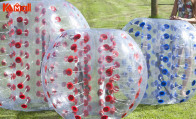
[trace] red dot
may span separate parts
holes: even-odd
[[[51,6],[50,9],[55,12],[56,11],[56,7],[55,6]]]
[[[116,68],[119,68],[120,67],[120,63],[116,61],[114,64]]]
[[[87,117],[89,114],[88,110],[84,110],[83,113],[84,113],[84,117]]]
[[[70,49],[74,51],[75,53],[77,50],[77,45],[76,44],[72,44]]]
[[[74,38],[74,42],[75,42],[82,37],[81,36],[80,34],[76,34],[75,36],[74,34],[73,40]]]
[[[74,87],[72,83],[70,82],[67,83],[67,88],[70,90],[72,90]]]
[[[109,116],[105,115],[100,118],[102,119],[108,119],[108,117]]]
[[[66,71],[66,74],[69,76],[73,75],[72,74],[72,69],[68,68]]]
[[[57,22],[61,22],[61,18],[60,17],[56,17],[55,19]]]
[[[36,27],[35,30],[36,33],[39,33],[40,30],[39,27]]]
[[[112,83],[108,83],[107,82],[106,87],[108,90],[112,90],[113,88],[113,84]]]
[[[45,36],[46,34],[46,30],[42,30],[42,36]]]
[[[113,72],[113,68],[110,68],[106,70],[106,75],[108,76],[112,76]]]
[[[79,109],[75,106],[72,106],[71,108],[73,112],[77,112],[78,110]]]
[[[84,36],[84,43],[87,43],[88,42],[90,38],[88,34]]]
[[[138,72],[141,73],[142,69],[142,68],[141,64],[139,67],[138,65]]]
[[[107,63],[111,63],[113,60],[112,56],[106,56],[105,59]]]
[[[135,103],[132,103],[129,108],[129,109],[133,108],[134,104]]]
[[[5,48],[3,46],[0,50],[1,50],[1,53],[5,53]]]
[[[21,63],[22,59],[21,57],[16,57],[15,59],[16,63]]]
[[[46,9],[44,7],[41,12],[44,16],[46,12]]]
[[[75,98],[73,95],[69,95],[68,97],[69,101],[70,101],[74,102]]]
[[[140,93],[140,89],[139,89],[135,97],[136,100],[138,98]]]
[[[22,34],[22,30],[21,29],[17,29],[16,32],[17,35],[21,35]]]
[[[27,97],[23,94],[21,94],[18,96],[22,99],[25,99]]]
[[[105,101],[108,102],[109,102],[113,99],[111,95],[109,95],[105,97]]]
[[[7,64],[5,60],[2,60],[1,64],[3,65],[1,66],[5,66]]]
[[[35,17],[35,22],[39,22],[39,17]]]
[[[15,44],[16,49],[17,48],[21,48],[21,44],[22,43],[18,42],[16,43]]]
[[[101,34],[100,37],[102,40],[106,40],[108,38],[106,34]]]
[[[75,118],[76,119],[82,119],[80,116],[76,115]]]
[[[103,94],[103,90],[101,89],[99,89],[98,92],[98,96],[101,96]]]
[[[44,19],[42,19],[42,24],[45,25],[46,25],[46,20]]]
[[[142,82],[142,77],[140,77],[140,79],[138,83],[138,86],[140,86]]]
[[[24,32],[25,32],[25,36],[28,36],[29,34],[29,30],[26,29]]]
[[[6,38],[6,36],[5,35],[1,35],[1,40],[5,40]]]
[[[24,24],[27,25],[28,25],[29,22],[28,19],[24,19]]]
[[[62,32],[66,31],[62,28],[58,31]]]
[[[23,89],[24,86],[23,83],[20,83],[16,86],[20,89]]]
[[[23,108],[27,108],[27,105],[26,104],[22,104],[21,107]]]
[[[27,93],[28,92],[30,91],[30,86],[28,84],[25,88]]]
[[[122,119],[123,118],[128,114],[126,113],[122,115]]]
[[[7,24],[5,24],[1,27],[4,29],[8,28],[7,27]]]
[[[22,17],[18,17],[17,20],[17,22],[23,22],[23,18]]]
[[[39,6],[36,6],[35,8],[35,12],[38,12],[39,10]]]
[[[110,107],[107,106],[103,108],[103,111],[106,112],[110,111]]]
[[[17,72],[16,70],[16,75],[18,76],[22,76],[23,72],[22,74],[22,71],[18,70]]]
[[[68,59],[69,64],[70,63],[73,62],[74,58],[73,56],[69,56]]]
[[[110,46],[108,44],[104,44],[103,47],[105,51],[106,51],[110,50]]]

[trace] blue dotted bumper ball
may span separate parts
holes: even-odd
[[[147,18],[138,18],[133,20],[124,27],[123,30],[128,32],[136,41],[140,45],[144,55],[146,59],[148,70],[148,83],[146,92],[141,103],[144,104],[155,104],[153,105],[162,104],[172,104],[184,102],[186,101],[195,95],[196,85],[196,29],[192,25],[187,22],[178,20],[153,19]]]

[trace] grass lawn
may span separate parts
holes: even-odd
[[[142,17],[149,17],[150,15],[150,0],[67,0],[69,1],[75,5],[83,14],[89,23],[91,27],[96,28],[107,28],[120,29],[124,27],[129,21],[135,18]],[[154,106],[144,105],[139,105],[133,113],[132,113],[127,117],[124,119],[140,119],[138,118],[147,119],[195,119],[196,117],[196,106],[193,105],[196,104],[196,97],[193,98],[187,102],[181,104],[171,105]],[[23,112],[13,111],[2,109],[0,109],[0,119],[61,119],[61,117],[54,111],[31,112]],[[170,15],[172,9],[172,5],[163,5],[159,5],[159,14],[160,18],[168,18]],[[172,4],[174,0],[158,0],[160,4]]]

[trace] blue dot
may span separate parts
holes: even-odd
[[[151,57],[151,55],[149,54],[148,55],[147,53],[146,58],[148,61]]]
[[[165,50],[169,50],[170,46],[167,44],[166,44],[163,46]]]
[[[147,83],[146,89],[149,89],[147,88],[149,87]]]
[[[194,35],[192,34],[190,34],[191,39],[194,39]]]
[[[171,63],[169,61],[167,64],[168,68],[171,67]]]
[[[131,28],[130,30],[129,28],[129,33],[132,33],[133,32],[133,28]]]
[[[167,84],[167,82],[166,81],[162,81],[161,84],[161,86],[165,87]]]
[[[182,90],[182,85],[178,86],[178,89],[181,90]]]
[[[174,80],[174,76],[172,74],[170,77],[171,80]]]
[[[165,92],[164,91],[160,91],[159,94],[160,96],[164,96],[165,94]]]
[[[181,103],[185,101],[185,99],[183,99],[179,102]]]
[[[164,39],[169,39],[170,35],[169,37],[169,34],[165,33],[164,35]]]
[[[153,29],[153,33],[157,33],[157,30],[155,29]]]
[[[186,95],[189,95],[190,94],[190,90],[189,89],[186,93]]]
[[[168,57],[171,58],[172,54],[173,53],[168,53]]]
[[[140,33],[138,30],[135,34],[136,38],[137,37],[141,34]]]
[[[146,92],[145,93],[143,97],[143,98],[147,98],[148,96]]]
[[[163,99],[159,99],[158,102],[159,103],[161,104],[165,102],[164,101]]]
[[[134,24],[138,25],[139,23],[139,21],[136,21]]]
[[[152,28],[152,26],[148,24],[147,27],[148,30],[150,31]]]
[[[186,74],[183,74],[181,78],[181,79],[185,80],[186,78]]]
[[[145,24],[145,22],[141,22],[143,23],[140,23],[140,27],[142,27],[143,28]]]
[[[192,86],[195,86],[196,82],[195,79],[192,83]]]
[[[179,86],[177,82],[175,82],[175,87]]]
[[[163,62],[166,63],[169,61],[169,58],[165,56],[164,58],[163,56]]]
[[[149,34],[147,34],[147,40],[150,40],[151,39],[151,35]]]
[[[169,29],[170,26],[167,24],[164,25],[165,29]]]
[[[195,74],[196,76],[196,68],[194,72]]]
[[[170,87],[171,90],[175,89],[174,88],[174,84],[171,84]]]
[[[163,75],[167,75],[168,74],[168,70],[167,69],[163,69],[162,71]]]
[[[154,38],[153,37],[152,42],[155,43],[156,39]]]
[[[146,49],[150,50],[151,48],[151,44],[148,44],[148,48]]]
[[[175,60],[177,58],[174,56],[172,56],[172,60]]]

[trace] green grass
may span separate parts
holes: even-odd
[[[150,0],[68,0],[77,7],[83,14],[92,28],[106,28],[121,29],[131,20],[135,18],[142,17],[149,17],[150,15]],[[195,112],[196,108],[195,103],[196,105],[196,97],[193,98],[187,102],[181,104],[169,105],[149,106],[151,105],[139,105],[134,112],[133,112],[127,117],[124,119],[141,119],[139,118],[146,119],[194,119],[196,118],[196,114]],[[29,112],[9,111],[11,110],[0,109],[0,119],[63,119],[54,111]],[[159,5],[159,18],[169,18],[172,9],[172,5],[163,5]],[[174,0],[158,0],[160,4],[172,4]]]

